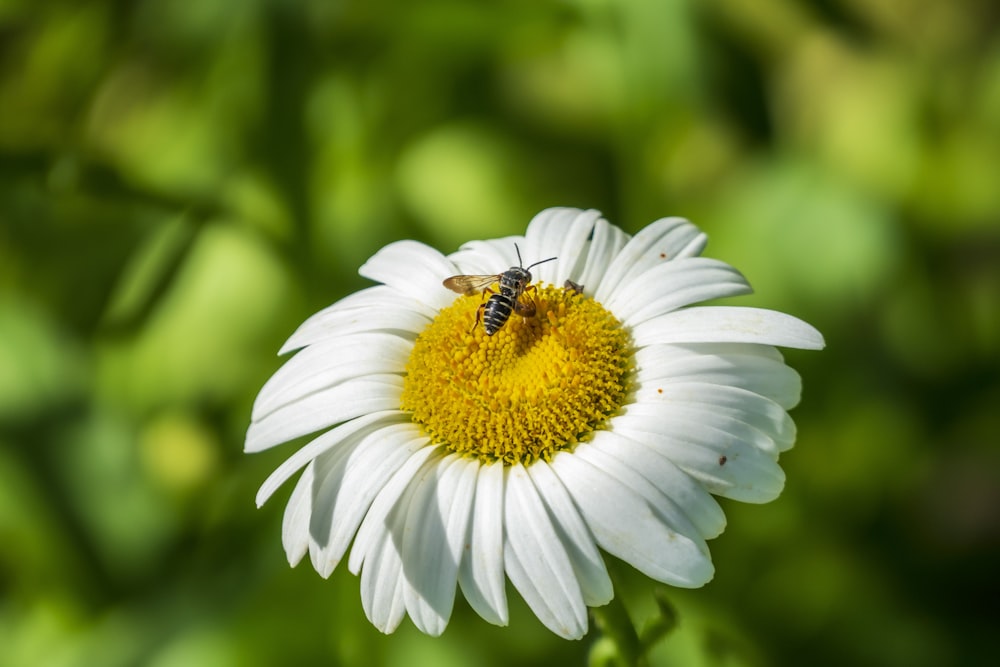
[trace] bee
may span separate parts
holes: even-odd
[[[486,335],[491,336],[501,329],[514,311],[523,317],[532,317],[536,312],[535,302],[524,293],[534,289],[530,284],[532,277],[530,269],[537,265],[557,259],[553,257],[536,262],[524,269],[519,249],[515,243],[519,264],[499,274],[487,275],[455,275],[444,280],[442,285],[455,292],[466,295],[471,295],[477,292],[490,295],[488,300],[479,306],[472,330],[482,321]],[[499,292],[495,292],[489,287],[495,282],[499,282]]]

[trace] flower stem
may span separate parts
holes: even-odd
[[[647,652],[657,643],[673,631],[678,623],[678,615],[676,610],[669,600],[667,592],[664,588],[659,587],[652,592],[658,608],[658,614],[649,621],[640,634],[640,639],[643,655]]]
[[[590,667],[607,667],[611,665],[618,667],[642,667],[647,664],[638,634],[620,597],[616,595],[606,606],[591,608],[597,627],[604,636],[591,653]]]

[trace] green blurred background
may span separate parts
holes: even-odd
[[[991,0],[425,1],[218,0],[0,1],[0,665],[428,665],[583,664],[593,637],[569,644],[546,632],[513,593],[510,629],[486,625],[461,600],[443,639],[423,638],[408,621],[392,637],[381,636],[362,616],[358,581],[341,569],[325,582],[306,564],[289,570],[279,543],[285,491],[259,512],[252,503],[256,487],[292,447],[248,457],[240,453],[253,396],[280,363],[275,350],[305,316],[365,284],[355,270],[377,248],[399,238],[417,238],[450,253],[464,240],[520,233],[533,213],[552,204],[597,208],[631,233],[664,214],[689,216],[711,234],[709,253],[742,269],[758,291],[740,302],[792,312],[824,331],[827,350],[786,354],[805,380],[797,447],[782,458],[789,480],[782,498],[764,507],[725,503],[731,526],[712,546],[718,576],[703,590],[669,592],[682,624],[652,655],[656,665],[977,665],[995,656],[1000,594],[1000,177],[1000,10]],[[652,609],[649,583],[619,564],[623,596],[639,620]]]

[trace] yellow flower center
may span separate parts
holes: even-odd
[[[437,442],[458,453],[510,464],[551,458],[557,451],[569,448],[601,426],[620,408],[628,391],[627,378],[633,364],[629,336],[617,319],[596,301],[574,291],[545,285],[529,292],[536,305],[535,316],[525,317],[515,314],[492,336],[487,336],[481,323],[473,329],[482,296],[461,296],[441,313],[418,337],[408,361],[401,408],[412,412],[412,418]]]

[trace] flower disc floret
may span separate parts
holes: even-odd
[[[401,406],[437,442],[455,452],[509,464],[548,460],[558,451],[567,449],[601,426],[618,411],[626,398],[632,357],[628,334],[619,321],[596,301],[573,290],[546,286],[531,291],[537,313],[530,317],[513,316],[494,336],[487,336],[481,325],[472,329],[482,297],[461,296],[418,336],[408,362]]]

